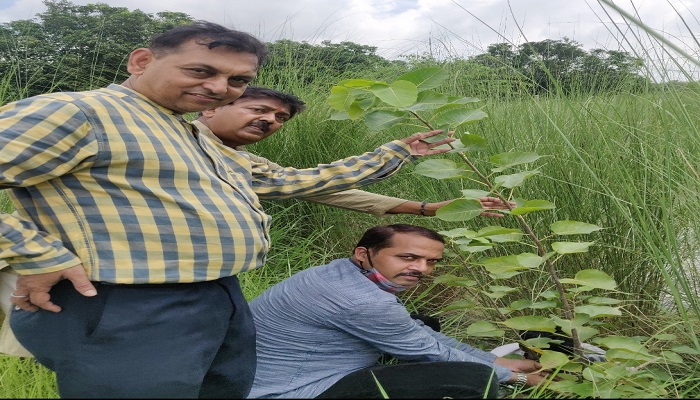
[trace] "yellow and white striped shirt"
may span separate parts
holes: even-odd
[[[399,141],[391,142],[371,152],[309,169],[275,168],[263,163],[256,163],[198,131],[179,115],[120,85],[111,85],[107,88],[87,92],[46,94],[12,103],[0,108],[0,189],[7,189],[19,215],[0,214],[0,256],[21,274],[47,273],[83,264],[91,280],[118,283],[170,283],[212,280],[262,266],[269,247],[269,216],[264,213],[258,199],[284,198],[327,193],[371,183],[390,175],[411,158],[409,146]]]

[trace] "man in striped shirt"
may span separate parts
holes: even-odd
[[[415,156],[442,153],[436,147],[453,139],[429,144],[421,140],[439,132],[420,133],[386,144],[371,152],[312,169],[290,170],[281,175],[202,135],[181,115],[226,105],[241,95],[264,61],[267,51],[261,42],[250,35],[203,21],[173,29],[155,38],[149,47],[132,51],[127,66],[130,76],[123,84],[87,92],[46,94],[0,107],[0,188],[8,190],[18,215],[0,214],[0,256],[20,275],[12,300],[11,326],[21,343],[44,365],[55,371],[61,397],[246,397],[255,371],[255,331],[248,307],[235,274],[262,266],[269,246],[269,217],[263,211],[258,200],[330,193],[386,178]]]

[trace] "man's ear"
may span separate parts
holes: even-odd
[[[133,75],[141,75],[145,70],[147,66],[154,58],[152,51],[146,48],[138,48],[130,53],[127,65],[127,71]]]
[[[356,247],[354,250],[353,254],[353,258],[358,261],[362,262],[367,261],[367,255],[368,249],[364,247]]]

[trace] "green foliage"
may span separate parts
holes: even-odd
[[[37,399],[42,398],[60,398],[58,394],[54,373],[37,362],[32,358],[23,358],[12,356],[0,355],[0,397],[5,399],[14,398]]]
[[[641,388],[648,384],[661,389],[670,377],[645,373],[643,381],[638,379],[642,370],[648,371],[654,366],[682,360],[680,354],[668,349],[661,349],[653,352],[635,339],[621,336],[605,336],[598,328],[612,318],[621,316],[623,309],[614,299],[601,296],[607,292],[615,295],[618,283],[604,271],[595,268],[581,269],[568,279],[556,267],[574,254],[587,253],[595,241],[557,241],[558,236],[582,236],[601,231],[602,227],[590,223],[566,219],[552,222],[545,237],[525,216],[555,210],[555,203],[547,200],[518,198],[514,206],[508,206],[508,212],[520,228],[489,226],[477,231],[465,228],[458,228],[442,232],[452,243],[458,255],[461,251],[470,260],[475,253],[481,256],[471,264],[481,267],[494,284],[484,285],[480,282],[449,275],[436,281],[446,285],[477,288],[491,302],[513,297],[522,290],[510,284],[519,275],[525,272],[538,273],[549,283],[550,291],[543,293],[539,302],[517,297],[509,307],[500,307],[501,320],[494,323],[515,331],[563,332],[573,340],[575,357],[571,359],[565,355],[541,348],[537,350],[544,368],[555,370],[559,379],[565,382],[550,385],[547,389],[584,397],[606,397],[611,394],[626,397],[638,397]],[[413,172],[435,179],[473,179],[487,188],[486,194],[500,198],[505,203],[510,202],[531,179],[542,174],[540,167],[532,167],[544,158],[531,151],[515,150],[491,156],[486,164],[488,171],[478,167],[474,157],[479,155],[475,148],[482,150],[485,139],[464,131],[465,127],[487,117],[486,113],[474,106],[476,99],[443,95],[432,90],[448,79],[448,75],[436,68],[424,68],[411,71],[390,82],[361,79],[342,80],[332,88],[327,102],[334,110],[334,119],[363,119],[369,129],[384,129],[399,125],[415,126],[418,122],[431,130],[439,128],[457,131],[457,137],[468,135],[461,145],[451,147],[462,160],[432,159],[421,162]],[[446,221],[468,221],[479,215],[479,202],[465,193],[465,198],[438,209],[437,217]],[[505,333],[490,321],[479,321],[470,325],[466,333],[480,337],[501,337]],[[606,361],[591,361],[585,358],[583,340],[592,340],[606,349]],[[514,242],[529,246],[534,252],[500,255],[491,253],[497,248]],[[472,309],[476,304],[470,300],[462,300],[449,304],[444,310]],[[575,47],[570,46],[557,51],[575,51]]]
[[[151,37],[175,26],[191,22],[192,18],[183,13],[165,12],[154,15],[101,3],[78,6],[64,0],[45,0],[46,11],[38,15],[38,20],[23,20],[0,24],[0,76],[12,77],[11,91],[2,93],[7,101],[48,92],[89,90],[125,80],[128,76],[125,66],[126,58],[133,49],[147,45]]]

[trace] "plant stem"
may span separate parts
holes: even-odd
[[[566,319],[573,322],[574,316],[573,307],[566,297],[566,292],[561,282],[553,263],[548,258],[545,262],[548,272],[554,283],[562,303],[563,312]],[[513,209],[505,195],[498,190],[490,181],[463,152],[457,152],[460,157],[488,188],[491,193],[503,201],[510,212]],[[539,256],[544,257],[547,253],[542,242],[538,237],[522,215],[515,215],[518,223],[535,245]],[[574,350],[573,350],[576,355],[583,360],[585,360],[583,349],[576,329],[572,327],[571,332]],[[431,130],[436,130],[430,123],[415,112],[411,111],[411,114]],[[450,142],[449,144],[451,148],[456,149]]]

